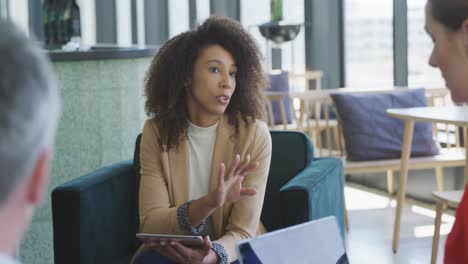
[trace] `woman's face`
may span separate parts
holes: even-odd
[[[211,45],[204,48],[195,62],[192,76],[187,89],[187,102],[190,121],[199,126],[205,127],[213,125],[218,121],[220,116],[224,113],[236,88],[236,76],[237,69],[235,61],[231,54],[219,45]]]
[[[429,60],[429,64],[440,69],[443,77],[445,78],[447,88],[451,91],[452,100],[456,103],[468,103],[468,49],[467,36],[462,30],[454,32],[449,31],[445,26],[434,19],[432,15],[432,5],[430,1],[428,1],[425,8],[426,19],[425,26],[426,30],[432,39],[434,44],[432,52]]]

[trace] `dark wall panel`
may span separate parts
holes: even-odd
[[[115,0],[99,0],[95,1],[96,19],[96,43],[110,43],[114,44],[117,43],[116,20],[116,9]]]
[[[168,0],[145,0],[144,4],[145,24],[145,38],[146,44],[153,45],[160,45],[167,41],[169,36],[168,15]]]

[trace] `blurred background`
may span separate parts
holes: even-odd
[[[18,254],[23,263],[53,263],[53,240],[50,193],[53,188],[103,166],[132,157],[135,138],[138,134],[146,117],[143,110],[144,100],[142,93],[144,74],[159,46],[172,37],[191,28],[213,14],[226,15],[239,21],[256,39],[265,59],[266,71],[277,69],[296,74],[317,70],[323,73],[321,81],[322,89],[345,87],[368,88],[402,86],[431,88],[445,86],[438,70],[430,68],[427,62],[433,45],[430,39],[424,31],[424,1],[418,0],[168,0],[0,0],[0,17],[14,21],[30,36],[40,43],[52,60],[63,99],[63,112],[57,137],[56,152],[48,195],[44,203],[36,212],[31,227],[19,247]],[[261,24],[269,31],[276,27],[289,29],[280,38],[260,32]],[[306,83],[298,82],[290,89],[298,91],[306,90]],[[415,196],[422,192],[418,188],[407,190]],[[420,179],[417,186],[424,185],[426,178]]]

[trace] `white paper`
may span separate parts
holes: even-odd
[[[264,263],[270,263],[274,264],[279,263],[321,263],[326,264],[331,263],[336,264],[339,259],[345,252],[343,243],[335,217],[327,217],[321,219],[290,227],[262,235],[252,239],[243,241],[238,244],[248,242],[259,259]]]

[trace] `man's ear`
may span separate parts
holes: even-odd
[[[463,41],[464,49],[467,53],[468,56],[468,19],[465,19],[462,24],[460,29],[463,35]]]
[[[37,205],[41,203],[44,196],[44,192],[46,191],[48,183],[49,172],[50,168],[50,161],[52,156],[52,152],[51,148],[41,152],[37,160],[31,176],[29,186],[27,192],[27,199],[32,205]]]

